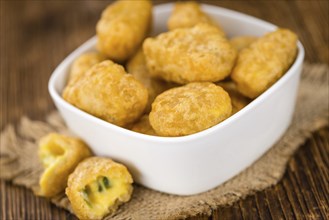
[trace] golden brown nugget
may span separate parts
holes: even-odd
[[[229,117],[231,114],[232,109],[230,97],[226,91],[212,83],[205,82],[203,83],[191,83],[184,86],[171,89],[166,91],[158,96],[152,105],[152,110],[149,116],[150,123],[156,133],[162,136],[180,136],[192,134],[206,129],[215,125]]]
[[[156,97],[158,95],[164,91],[175,86],[174,85],[173,83],[169,83],[159,79],[153,78],[151,76],[147,69],[146,64],[145,57],[142,49],[140,49],[131,59],[128,63],[127,65],[127,69],[128,73],[132,74],[134,77],[146,87],[148,91],[148,102],[146,107],[145,112],[148,113],[151,111],[151,105]]]
[[[237,36],[239,37],[235,37],[231,39],[230,38],[230,43],[235,47],[238,52],[247,47],[252,43],[256,41],[258,39],[257,37],[249,36]]]
[[[109,6],[104,10],[100,19],[97,24],[96,29],[98,40],[97,47],[99,51],[107,56],[112,60],[119,62],[122,62],[128,59],[138,48],[147,35],[150,28],[152,16],[152,3],[148,0],[119,0]]]
[[[171,30],[178,28],[183,28],[192,27],[199,23],[207,23],[215,26],[221,31],[222,35],[225,35],[220,26],[213,21],[208,15],[201,10],[200,6],[197,2],[189,1],[187,2],[176,2],[172,13],[169,18],[168,22],[167,23],[168,29]]]
[[[236,85],[231,81],[227,81],[225,82],[221,82],[217,83],[217,85],[222,87],[229,95],[231,100],[232,106],[232,115],[239,111],[250,103],[250,99],[249,99],[245,97],[237,91]]]
[[[166,33],[161,34],[155,38],[147,38],[144,42],[143,47],[147,65],[149,71],[152,76],[162,78],[168,81],[184,84],[191,82],[203,82],[207,81],[212,82],[218,81],[223,79],[229,75],[233,67],[238,52],[231,45],[226,38],[221,35],[219,30],[213,26],[203,23],[202,23],[190,28],[179,28]]]
[[[105,60],[107,59],[101,54],[97,52],[90,52],[88,53],[83,54],[76,59],[73,63],[70,71],[68,83],[73,83],[81,77],[83,77],[86,73],[92,66]]]
[[[262,37],[240,52],[236,65],[231,76],[233,80],[237,85],[238,91],[249,98],[255,98],[261,94],[279,79],[288,69],[294,60],[297,52],[297,36],[292,31],[285,29],[279,29],[270,33],[269,33]]]
[[[49,197],[55,196],[57,194],[64,191],[67,184],[69,174],[73,172],[78,163],[87,157],[91,156],[91,153],[87,146],[80,139],[69,137],[55,133],[51,133],[41,139],[39,143],[39,157],[45,169],[39,181],[40,189],[37,193],[42,196]]]
[[[106,215],[114,213],[117,209],[119,205],[130,200],[133,189],[132,185],[133,180],[126,167],[107,158],[97,157],[91,157],[81,162],[69,177],[68,182],[68,186],[66,189],[66,195],[68,196],[74,212],[80,219],[101,219]]]
[[[150,135],[157,136],[158,136],[150,124],[149,119],[149,115],[145,115],[141,117],[141,119],[132,126],[131,130],[136,132]]]
[[[131,123],[138,119],[143,113],[147,103],[148,97],[148,93],[146,88],[131,75],[126,73],[124,69],[121,65],[116,64],[109,60],[107,60],[95,65],[88,71],[84,77],[79,79],[75,84],[69,85],[64,89],[63,96],[64,99],[82,110],[116,125],[121,126]]]

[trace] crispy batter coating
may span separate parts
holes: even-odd
[[[232,109],[230,97],[226,91],[212,83],[205,82],[203,83],[191,83],[184,86],[168,90],[158,96],[152,105],[152,110],[149,116],[150,123],[156,133],[162,136],[180,136],[192,134],[206,129],[215,125],[229,117],[231,114]]]
[[[68,186],[66,189],[66,193],[69,199],[75,214],[81,219],[101,219],[106,215],[114,213],[120,204],[129,201],[133,190],[132,184],[133,180],[126,167],[107,158],[95,157],[91,157],[81,162],[69,177],[68,182]]]
[[[149,115],[145,115],[141,117],[141,119],[134,124],[131,129],[132,130],[136,132],[150,135],[157,136],[158,136],[155,131],[150,124],[149,119]]]
[[[152,3],[148,0],[119,0],[109,6],[104,10],[100,19],[97,24],[96,29],[98,40],[97,47],[99,51],[107,56],[112,60],[119,62],[122,62],[128,59],[138,48],[147,35],[151,25],[152,13]]]
[[[238,52],[239,52],[243,49],[249,46],[249,45],[254,42],[259,38],[252,36],[237,36],[239,37],[235,37],[231,39],[230,38],[230,43],[235,47]]]
[[[223,35],[225,35],[220,26],[216,23],[205,13],[201,10],[200,5],[196,2],[190,1],[186,1],[188,2],[176,2],[172,13],[168,20],[167,25],[169,30],[172,30],[178,28],[183,28],[192,27],[199,23],[207,23],[215,26],[221,31]]]
[[[156,97],[158,95],[164,91],[175,86],[175,84],[164,81],[156,78],[152,78],[146,66],[146,63],[144,54],[142,49],[140,49],[129,61],[127,65],[127,69],[128,73],[130,73],[140,82],[147,88],[148,92],[148,101],[147,106],[145,110],[146,113],[149,113],[151,110],[151,105]]]
[[[83,54],[76,59],[73,63],[70,71],[68,83],[73,83],[81,77],[83,77],[86,73],[92,66],[105,60],[107,59],[101,54],[97,52],[90,52],[88,53]]]
[[[45,169],[39,181],[40,189],[38,193],[39,195],[47,197],[51,197],[65,190],[66,185],[69,174],[73,172],[78,163],[87,157],[91,156],[91,153],[87,146],[80,139],[69,137],[55,133],[51,133],[41,139],[39,143],[39,157]]]
[[[239,111],[243,108],[250,103],[250,99],[249,99],[245,97],[237,91],[236,85],[231,81],[224,81],[226,82],[221,82],[217,83],[217,85],[222,87],[229,95],[231,99],[232,107],[232,115]]]
[[[238,91],[250,98],[255,98],[261,94],[279,79],[287,70],[294,61],[297,51],[297,36],[292,31],[285,29],[279,29],[270,33],[269,33],[262,37],[240,52],[236,65],[231,76],[237,86]]]
[[[95,116],[117,125],[122,126],[133,122],[141,116],[146,106],[148,98],[147,89],[131,75],[126,73],[124,69],[121,65],[116,64],[108,60],[95,65],[87,72],[85,76],[72,85],[68,85],[64,90],[63,94],[63,98],[70,103],[83,110]]]
[[[231,45],[226,38],[222,36],[217,28],[208,24],[202,23],[190,28],[179,28],[166,33],[161,34],[155,38],[147,38],[144,42],[143,47],[147,65],[151,76],[160,77],[168,81],[184,84],[191,82],[202,82],[206,81],[213,82],[221,80],[230,74],[234,64],[237,54],[236,50]]]

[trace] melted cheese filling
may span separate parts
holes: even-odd
[[[44,146],[44,150],[43,150],[41,158],[43,163],[45,167],[48,167],[55,164],[60,158],[62,158],[65,153],[65,149],[64,149],[60,146],[54,143],[48,143],[48,145]]]
[[[118,198],[123,195],[127,194],[129,186],[126,182],[124,182],[120,179],[110,179],[101,175],[97,180],[87,185],[82,192],[82,195],[85,201],[92,210],[100,216],[107,214],[109,207],[113,206]]]

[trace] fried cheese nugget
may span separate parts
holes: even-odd
[[[158,136],[155,131],[150,124],[149,119],[149,115],[145,115],[141,117],[141,119],[132,126],[131,130],[136,132],[150,135],[157,136]]]
[[[106,215],[114,213],[117,209],[119,205],[130,200],[133,189],[132,185],[133,180],[126,167],[107,158],[95,157],[91,157],[81,162],[69,177],[68,186],[66,189],[66,195],[68,196],[74,212],[80,219],[101,219]]]
[[[152,13],[152,3],[148,0],[119,0],[109,6],[104,10],[100,19],[97,24],[96,29],[98,40],[97,47],[99,51],[107,56],[112,60],[119,62],[122,62],[128,59],[138,48],[147,35],[151,25]]]
[[[79,79],[75,84],[66,86],[63,93],[63,98],[70,103],[74,105],[82,110],[116,125],[121,126],[131,123],[138,119],[143,113],[147,103],[148,97],[147,89],[131,75],[126,73],[124,69],[121,65],[116,64],[109,60],[94,65],[84,77]]]
[[[231,81],[226,81],[228,82],[221,82],[217,83],[217,85],[222,87],[229,95],[231,100],[232,106],[232,115],[239,111],[243,108],[250,103],[250,100],[238,92],[235,84]]]
[[[162,136],[180,136],[192,134],[206,129],[215,125],[229,117],[231,114],[232,109],[230,97],[226,91],[212,83],[205,82],[203,83],[191,83],[184,86],[171,89],[166,91],[158,96],[152,105],[152,110],[149,116],[149,120],[151,125],[156,132],[158,134]]]
[[[73,63],[70,70],[68,83],[73,83],[85,74],[92,66],[105,60],[107,59],[101,54],[97,52],[90,52],[88,53],[83,54],[76,59]]]
[[[173,83],[169,83],[159,79],[153,78],[151,76],[147,69],[146,64],[145,57],[142,49],[140,49],[129,61],[126,67],[127,67],[127,72],[131,74],[148,89],[148,102],[146,107],[145,112],[148,113],[151,111],[151,105],[156,97],[158,95],[164,91],[168,89],[173,87],[174,85]]]
[[[38,193],[39,195],[47,197],[51,197],[65,190],[69,174],[73,172],[73,171],[80,161],[92,155],[87,146],[80,139],[69,137],[55,133],[51,133],[41,139],[39,143],[39,152],[38,150],[39,157],[45,169],[39,181],[40,189]]]
[[[213,21],[208,15],[201,10],[200,6],[197,2],[189,1],[187,2],[176,2],[173,11],[168,20],[167,25],[169,30],[172,30],[178,28],[183,28],[192,27],[199,23],[207,23],[216,26],[222,33],[222,35],[225,35],[220,26]]]
[[[230,38],[230,43],[235,47],[238,52],[247,47],[252,43],[256,41],[258,39],[257,37],[249,36],[237,36],[239,37],[235,37],[231,39]]]
[[[248,47],[242,50],[239,54],[237,62],[231,76],[233,80],[237,85],[238,91],[249,98],[255,98],[264,92],[282,76],[294,61],[297,51],[297,35],[288,29],[280,29],[267,34],[259,39]]]
[[[191,82],[213,82],[221,80],[229,75],[233,67],[238,52],[231,45],[226,38],[222,36],[217,28],[208,24],[202,23],[190,28],[179,28],[159,35],[155,38],[147,38],[144,42],[143,47],[147,65],[149,71],[152,76],[162,78],[168,81],[184,84]]]

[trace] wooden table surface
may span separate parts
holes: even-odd
[[[1,105],[1,130],[8,123],[16,123],[22,115],[27,115],[35,119],[43,119],[45,115],[55,108],[47,90],[47,82],[53,70],[69,53],[95,34],[94,28],[102,10],[110,2],[106,1],[33,1],[1,0],[1,29],[0,34],[1,46],[1,85],[0,89]],[[323,128],[315,133],[298,151],[291,160],[283,179],[276,185],[227,207],[214,210],[211,219],[329,219],[329,176],[328,172],[329,162],[329,135],[328,128]],[[207,3],[217,5],[249,14],[295,31],[306,48],[306,61],[313,63],[324,62],[329,64],[328,53],[328,10],[328,1],[305,0],[295,1],[272,1],[268,0],[258,1],[228,0],[224,1],[208,1]],[[75,218],[67,212],[57,208],[42,198],[35,197],[29,190],[1,181],[1,219],[70,219]],[[204,216],[198,216],[190,219],[209,219]]]

